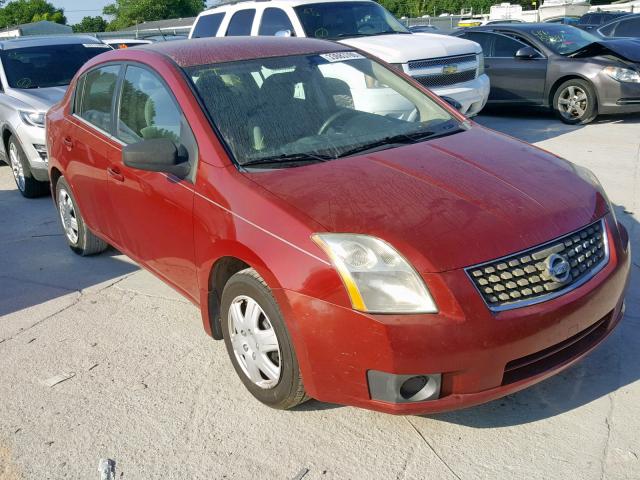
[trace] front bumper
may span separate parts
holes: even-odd
[[[620,82],[601,72],[598,78],[596,87],[598,92],[598,112],[601,114],[615,114],[640,113],[640,83]]]
[[[25,154],[32,174],[35,179],[39,181],[49,181],[48,164],[48,160],[46,156],[46,149],[45,130],[44,128],[32,126],[22,123],[16,126],[16,135]],[[42,146],[37,148],[44,148],[45,155],[43,156],[35,147]]]
[[[479,113],[486,104],[489,95],[490,87],[489,77],[484,74],[471,81],[455,85],[449,87],[433,88],[432,91],[439,96],[447,96],[452,98],[459,102],[462,106],[460,112],[468,116],[473,116]]]
[[[540,304],[492,314],[462,269],[424,277],[432,291],[450,291],[450,295],[436,297],[441,313],[428,315],[369,315],[288,290],[281,290],[276,293],[292,336],[306,389],[311,396],[322,401],[357,406],[394,414],[422,414],[458,409],[486,402],[520,390],[555,374],[576,362],[602,342],[618,323],[622,315],[624,294],[629,274],[630,260],[628,237],[624,227],[619,226],[620,236],[608,227],[611,255],[608,265],[587,283],[562,296]],[[439,398],[435,400],[395,403],[371,399],[368,371],[386,372],[397,375],[442,375]]]

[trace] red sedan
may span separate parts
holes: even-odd
[[[590,171],[469,121],[410,78],[390,66],[345,46],[312,39],[235,37],[171,42],[101,54],[82,67],[63,100],[46,115],[52,191],[67,241],[78,255],[96,254],[113,244],[200,307],[206,332],[224,340],[232,363],[250,393],[274,408],[290,408],[310,398],[395,413],[415,414],[455,409],[491,400],[534,384],[575,363],[605,339],[622,317],[630,262],[629,241],[597,179]]]

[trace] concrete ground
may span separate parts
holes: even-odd
[[[588,358],[570,370],[525,391],[479,407],[453,413],[421,417],[398,417],[311,401],[294,411],[282,412],[266,408],[252,398],[235,375],[222,344],[204,335],[197,309],[115,250],[94,258],[78,258],[65,246],[50,198],[27,200],[18,195],[8,167],[0,165],[0,456],[0,479],[99,479],[98,461],[108,458],[116,461],[116,478],[133,479],[423,479],[640,479],[640,227],[640,118],[609,119],[584,127],[567,127],[546,114],[520,114],[482,115],[479,122],[536,144],[596,171],[617,207],[618,218],[630,229],[634,250],[634,267],[626,317],[616,332]]]

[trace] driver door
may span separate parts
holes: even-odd
[[[108,187],[110,199],[118,228],[114,233],[116,241],[126,252],[193,299],[198,299],[198,288],[194,255],[193,220],[192,216],[194,196],[192,180],[197,160],[197,146],[192,132],[177,102],[164,82],[152,71],[137,65],[126,65],[117,105],[115,133],[117,138],[123,144],[110,155]],[[122,146],[156,138],[169,138],[178,147],[182,146],[188,152],[191,172],[187,178],[178,178],[170,174],[154,171],[145,171],[127,167],[122,160]]]

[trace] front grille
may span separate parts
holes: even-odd
[[[457,65],[461,63],[472,62],[477,62],[477,57],[474,53],[469,55],[454,56],[448,57],[443,57],[431,59],[416,60],[408,62],[408,69],[420,69],[427,68],[435,66],[440,66]]]
[[[578,356],[591,348],[605,337],[612,317],[613,312],[611,312],[586,329],[571,337],[557,344],[535,353],[509,362],[505,367],[502,385],[507,385],[539,374],[552,369]]]
[[[582,285],[606,265],[608,261],[608,243],[602,219],[577,231],[542,245],[490,262],[465,269],[490,309],[500,311],[541,302],[554,298]],[[569,273],[562,271],[562,267],[567,267]],[[551,264],[557,265],[558,269],[553,269]]]
[[[475,78],[476,70],[468,70],[466,71],[458,72],[451,74],[440,74],[424,76],[418,76],[414,77],[419,83],[428,88],[448,86],[473,80]]]

